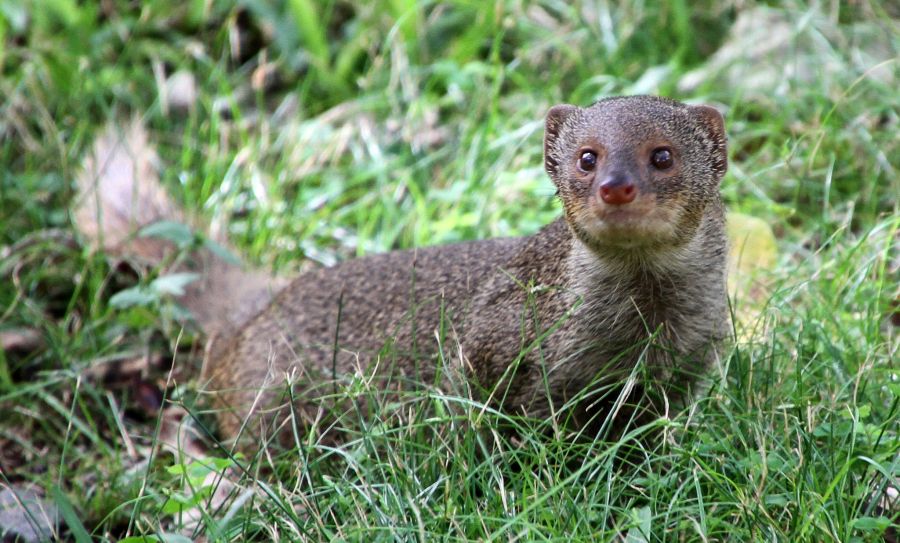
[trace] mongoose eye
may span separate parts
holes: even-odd
[[[578,165],[581,170],[587,172],[592,171],[596,168],[597,155],[594,151],[583,151],[579,159]]]
[[[651,162],[654,167],[661,170],[668,169],[673,165],[674,161],[671,150],[667,148],[657,148],[652,153],[651,158]]]

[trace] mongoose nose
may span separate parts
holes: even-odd
[[[613,205],[621,205],[630,203],[636,198],[636,186],[627,176],[611,175],[600,184],[599,191],[599,196],[605,203]]]

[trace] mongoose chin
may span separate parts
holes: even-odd
[[[301,426],[329,427],[320,417],[341,410],[330,395],[338,382],[361,372],[387,388],[427,386],[465,391],[505,411],[541,418],[557,416],[564,426],[591,435],[688,400],[697,381],[717,356],[717,345],[727,332],[725,275],[726,241],[719,185],[728,165],[723,117],[712,107],[687,105],[659,97],[632,96],[604,99],[588,107],[557,105],[547,113],[544,146],[545,168],[562,201],[565,215],[531,236],[477,241],[376,255],[310,271],[289,281],[227,262],[201,248],[181,267],[201,272],[203,279],[191,285],[181,300],[210,339],[201,383],[212,393],[222,435],[234,439],[241,430],[252,446],[275,430],[289,415]],[[111,131],[97,141],[79,180],[83,196],[75,212],[76,223],[89,241],[112,253],[159,262],[170,248],[161,240],[120,235],[159,220],[185,221],[184,214],[163,193],[152,166],[154,155],[139,124],[135,123],[120,137]],[[294,410],[282,403],[285,375],[292,375]],[[434,335],[445,330],[444,357]]]

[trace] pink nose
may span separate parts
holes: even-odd
[[[615,178],[611,178],[604,181],[599,188],[599,194],[601,199],[606,203],[612,205],[623,205],[632,202],[636,196],[636,188],[633,182],[627,179]]]

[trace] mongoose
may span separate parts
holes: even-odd
[[[649,383],[656,392],[646,405],[663,409],[666,401],[683,399],[717,354],[716,347],[727,331],[725,218],[718,187],[728,165],[723,117],[712,107],[687,105],[660,97],[634,96],[604,99],[588,107],[556,105],[546,115],[543,162],[563,204],[564,215],[532,236],[479,241],[378,254],[307,272],[287,283],[224,262],[207,250],[199,250],[194,263],[206,279],[192,286],[183,301],[211,337],[202,379],[214,394],[220,430],[228,438],[242,430],[259,433],[259,412],[289,414],[282,401],[286,375],[293,382],[294,411],[308,426],[327,413],[335,383],[353,374],[379,379],[385,389],[419,383],[451,388],[461,379],[487,402],[512,413],[544,418],[564,410],[567,423],[582,431],[600,428],[623,389],[637,402],[645,401],[636,394]],[[138,127],[121,143],[109,135],[99,140],[79,182],[86,196],[75,220],[92,242],[106,231],[109,250],[159,260],[162,241],[118,235],[155,220],[184,218],[163,194],[153,174],[147,146]],[[438,363],[439,335],[450,363]],[[643,379],[629,380],[638,368]]]

